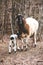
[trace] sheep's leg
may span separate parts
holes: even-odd
[[[25,49],[26,51],[28,47],[27,48],[27,44],[28,40],[26,36],[24,39],[24,41],[25,47],[24,45]]]
[[[28,38],[26,38],[26,50],[28,48],[27,44],[28,42]]]
[[[11,51],[12,41],[10,39],[9,46],[9,53],[11,53]]]
[[[34,41],[36,47],[36,31],[34,34]]]
[[[17,50],[20,50],[20,46],[18,41],[17,46]]]
[[[23,39],[21,39],[22,41],[22,43],[24,43]],[[22,48],[23,51],[23,44],[21,48]]]
[[[18,45],[17,49],[20,50],[20,47]]]
[[[23,44],[23,39],[21,39],[22,41]]]

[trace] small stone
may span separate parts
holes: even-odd
[[[1,59],[0,62],[3,62],[3,59]]]

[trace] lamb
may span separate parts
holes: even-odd
[[[14,34],[10,35],[9,47],[9,53],[11,53],[12,48],[16,53],[17,47],[16,49],[17,45],[16,47],[17,41],[17,34]]]

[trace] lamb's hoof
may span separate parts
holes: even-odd
[[[11,54],[11,52],[8,53]]]
[[[36,45],[36,44],[33,45],[35,49]]]

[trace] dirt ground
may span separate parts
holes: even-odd
[[[0,42],[0,65],[43,65],[43,40],[41,41],[37,41],[37,45],[38,46],[34,47],[30,44],[29,43],[28,50],[26,51],[22,50],[24,51],[17,51],[16,54],[13,50],[11,54],[8,53],[8,41],[7,43],[3,42]]]

